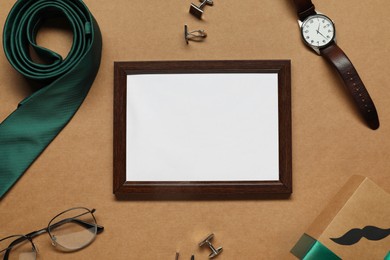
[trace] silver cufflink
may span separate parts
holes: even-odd
[[[201,4],[198,6],[192,3],[191,4],[189,12],[193,15],[199,19],[201,19],[202,15],[204,11],[202,10],[206,4],[212,6],[213,4],[213,0],[200,0]]]
[[[196,41],[203,41],[207,36],[207,35],[204,30],[200,30],[188,31],[188,26],[186,25],[184,25],[184,37],[187,44],[189,43],[189,40]]]
[[[220,247],[216,249],[213,246],[210,241],[211,241],[214,236],[214,234],[210,234],[209,236],[199,243],[200,248],[201,247],[205,245],[209,245],[208,246],[212,252],[211,253],[209,256],[210,259],[215,257],[219,255],[222,251],[222,247]]]

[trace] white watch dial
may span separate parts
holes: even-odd
[[[335,35],[335,28],[333,22],[327,17],[323,15],[318,14],[309,17],[304,21],[301,28],[302,32],[302,36],[305,42],[309,45],[315,47],[321,47],[325,46],[333,40]]]

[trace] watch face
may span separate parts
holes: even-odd
[[[325,46],[332,42],[335,37],[335,28],[333,22],[326,16],[319,14],[315,14],[317,15],[310,16],[304,21],[301,28],[302,36],[306,44],[313,47],[320,48]]]

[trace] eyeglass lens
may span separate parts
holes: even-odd
[[[58,246],[62,249],[68,251],[73,251],[81,249],[88,245],[93,241],[96,236],[97,232],[97,226],[96,221],[91,211],[85,208],[74,208],[60,214],[53,219],[49,224],[48,231],[52,240],[54,246]]]
[[[36,258],[36,250],[34,246],[30,240],[23,236],[13,236],[0,240],[0,259],[17,260],[35,260]]]

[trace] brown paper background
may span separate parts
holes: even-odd
[[[187,13],[191,0],[182,1],[84,0],[100,24],[104,40],[102,64],[95,83],[81,108],[71,122],[50,145],[0,203],[0,237],[33,231],[44,226],[57,212],[79,205],[97,209],[96,218],[106,229],[91,246],[79,252],[68,254],[59,253],[51,247],[47,235],[35,239],[43,259],[174,259],[176,250],[181,252],[181,259],[190,259],[191,254],[195,254],[197,259],[206,259],[210,251],[198,249],[197,243],[210,232],[215,232],[214,246],[223,246],[225,252],[216,259],[283,259],[309,225],[352,173],[367,176],[390,192],[390,106],[389,82],[390,78],[390,17],[388,13],[390,2],[386,0],[357,1],[351,0],[315,1],[317,9],[328,15],[336,22],[338,43],[353,62],[376,104],[381,122],[380,130],[372,131],[366,127],[351,104],[340,80],[324,60],[305,47],[301,41],[293,5],[290,0],[249,0],[245,1],[227,0],[216,0],[213,7],[206,6],[204,21],[199,21]],[[112,193],[113,77],[113,61],[164,60],[196,60],[225,59],[292,59],[293,179],[294,194],[287,200],[269,199],[242,201],[118,202]],[[31,92],[26,82],[10,65],[0,51],[0,121],[13,111],[20,100]],[[39,33],[37,42],[63,54],[70,48],[71,34],[60,29],[46,28]],[[183,36],[183,26],[186,22],[191,30],[205,29],[209,35],[205,42],[186,45]],[[15,1],[3,0],[0,9],[0,24],[3,25],[7,14]]]

